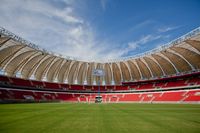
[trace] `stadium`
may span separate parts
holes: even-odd
[[[135,55],[131,55],[114,59],[99,60],[95,58],[90,60],[72,57],[54,53],[44,49],[13,32],[3,27],[0,27],[0,132],[18,132],[20,133],[27,132],[99,132],[118,133],[119,132],[176,132],[195,133],[200,132],[200,67],[200,26],[186,33],[181,33],[181,35],[163,45]]]

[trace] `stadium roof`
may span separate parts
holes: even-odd
[[[61,82],[71,84],[86,84],[88,85],[97,84],[98,78],[93,76],[92,71],[95,69],[103,69],[105,72],[105,76],[100,78],[102,84],[108,85],[115,84],[119,84],[123,81],[131,81],[138,80],[155,78],[165,76],[193,71],[198,71],[200,67],[200,27],[185,35],[159,48],[146,52],[142,54],[129,57],[112,60],[104,61],[85,61],[76,59],[71,57],[65,58],[60,55],[55,54],[39,48],[38,46],[27,41],[19,37],[3,28],[0,28],[0,68],[2,72],[9,76],[20,76],[21,78],[30,79],[43,80],[51,82]]]

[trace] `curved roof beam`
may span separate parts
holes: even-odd
[[[169,49],[168,50],[168,51],[178,56],[184,60],[186,63],[187,61],[187,63],[193,71],[194,69],[194,68],[192,64],[186,59],[185,58],[185,57],[175,51],[171,48]]]
[[[132,61],[130,60],[128,61],[127,61],[131,71],[131,74],[133,78],[133,80],[137,80],[141,79],[141,73],[139,69],[138,70],[138,66]]]
[[[120,83],[124,80],[123,77],[121,68],[120,63],[121,62],[116,62],[117,65],[119,69],[120,76],[121,82]]]
[[[163,76],[164,74],[164,70],[163,72],[161,65],[160,67],[160,63],[159,65],[158,63],[155,59],[151,59],[154,57],[149,57],[151,56],[147,57],[143,57],[144,61],[145,60],[149,67],[152,71],[152,73],[156,74],[154,76],[158,77],[159,76]]]
[[[77,80],[78,84],[84,84],[86,72],[87,67],[87,63],[83,62],[80,64],[80,68],[79,68]]]
[[[111,79],[111,84],[114,84],[115,80],[114,82],[114,77],[113,72],[112,63],[109,63],[109,64],[111,71],[111,75],[112,81]]]
[[[74,84],[78,84],[78,76],[80,68],[80,67],[83,62],[78,62],[78,65],[76,70],[75,71],[75,75],[73,76],[75,76],[74,80]]]
[[[174,52],[175,50],[177,54],[178,53],[184,57],[193,67],[195,70],[195,68],[199,69],[200,67],[200,55],[188,49],[182,48],[184,47],[175,47],[171,48]]]
[[[199,51],[200,51],[200,41],[194,40],[186,40],[185,42],[187,43]]]
[[[92,74],[92,72],[95,67],[93,62],[89,63],[88,64],[87,77],[87,84],[89,85],[93,85],[94,77]]]
[[[107,62],[104,66],[105,74],[105,82],[107,85],[111,85],[112,83],[112,71],[109,64]]]
[[[28,63],[30,61],[35,57],[36,57],[42,54],[40,53],[42,52],[36,51],[36,53],[31,56],[26,60],[28,61],[25,61],[23,65],[20,69],[21,69],[20,72],[21,70],[21,74],[22,78],[28,79],[26,78],[25,78],[23,74],[24,74],[24,68]],[[30,68],[32,66],[31,64]]]
[[[130,81],[132,79],[129,68],[128,67],[126,63],[127,62],[120,62],[121,72],[122,72],[123,82],[125,80],[126,81]]]
[[[67,77],[69,85],[70,84],[74,84],[76,79],[76,73],[77,75],[76,70],[78,69],[79,63],[80,62],[75,61],[75,62],[71,64],[71,66],[69,70],[68,76]]]
[[[84,71],[84,75],[83,84],[86,84],[87,82],[87,73],[88,67],[88,63],[86,62]]]
[[[34,50],[30,50],[32,51],[27,51],[20,54],[12,59],[5,67],[5,71],[6,71],[8,76],[15,76],[17,70],[19,70],[24,63],[32,56],[38,52]]]
[[[146,65],[142,62],[140,58],[139,59],[135,59],[138,66],[140,70],[142,75],[142,79],[147,79],[145,78],[149,79],[151,76],[151,74]]]
[[[120,84],[122,80],[121,81],[121,76],[120,69],[116,63],[112,63],[112,67],[114,79],[115,84]]]
[[[16,53],[17,53],[26,46],[18,45],[13,45],[15,46],[10,46],[0,51],[0,68],[4,67],[4,66],[10,59],[14,57]]]
[[[38,80],[42,80],[43,76],[44,76],[45,72],[47,69],[49,65],[50,62],[51,64],[56,57],[54,56],[50,56],[50,57],[45,59],[41,62],[40,63],[36,69],[34,74],[37,81]]]
[[[183,44],[178,46],[178,47],[182,48],[187,49],[195,53],[200,55],[200,51],[197,50],[199,49],[197,49],[191,45],[187,43],[184,42]]]
[[[134,80],[133,79],[133,76],[132,76],[130,68],[127,61],[124,61],[125,64],[128,69],[128,70],[130,77],[130,81]]]
[[[151,77],[154,77],[154,75],[148,64],[144,59],[145,58],[140,58],[141,60],[141,62],[143,62],[145,66],[146,66],[150,73]]]
[[[58,72],[58,76],[56,77],[58,77],[58,81],[61,82],[65,82],[65,79],[66,81],[68,70],[69,72],[70,65],[72,61],[68,60],[65,60],[65,61]]]
[[[55,62],[51,63],[53,64],[51,65],[46,73],[47,80],[50,82],[53,82],[55,79],[55,75],[56,71],[61,64],[63,60],[62,58],[57,58]]]
[[[17,59],[17,55],[18,56],[24,53],[24,52],[31,51],[35,51],[33,49],[25,47],[22,48],[15,52],[6,59],[5,60],[1,65],[3,66],[2,69],[5,69],[10,62],[11,62],[15,59]],[[14,45],[10,46],[9,47],[9,48],[13,46],[15,46],[17,45]]]
[[[166,75],[166,73],[162,67],[156,59],[151,55],[145,58],[148,58],[154,62],[158,65],[162,72],[162,75]]]
[[[44,79],[43,78],[47,81],[49,81],[47,76],[47,72],[48,72],[51,67],[52,69],[52,66],[56,61],[60,59],[58,56],[54,56],[55,58],[51,60],[53,61],[50,61],[42,73],[42,78],[40,79]]]
[[[170,50],[164,50],[166,51],[161,51],[161,53],[167,57],[176,67],[179,72],[188,71],[192,70],[191,69],[191,68],[186,61],[175,54],[170,52],[168,51]]]
[[[0,47],[2,47],[5,43],[6,45],[6,41],[7,42],[12,38],[6,37],[0,37]]]
[[[163,55],[162,55],[159,53],[155,54],[153,54],[151,55],[153,59],[154,59],[158,62],[165,73],[167,75],[175,74],[176,73],[176,69],[174,67],[168,60],[167,58],[166,60],[166,56],[164,59]]]
[[[40,53],[40,54],[35,56],[31,59],[28,61],[27,62],[23,67],[21,71],[22,77],[27,79],[31,77],[31,76],[35,70],[36,66],[37,67],[41,60],[42,60],[49,55],[44,55]]]
[[[166,57],[167,56],[162,53],[158,53],[156,54],[160,56],[169,62],[173,67],[175,69],[176,73],[179,73],[179,70],[177,68],[170,59]]]
[[[32,48],[27,46],[15,41],[11,39],[9,40],[3,44],[1,45],[0,50],[0,51],[9,47],[16,46],[23,46],[25,48],[34,49]]]
[[[60,63],[53,74],[52,78],[53,76],[53,80],[57,80],[55,81],[59,82],[58,77],[59,71],[60,73],[61,68],[66,61],[64,58],[61,58],[61,62]]]

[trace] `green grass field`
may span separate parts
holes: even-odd
[[[200,105],[174,104],[86,104],[52,103],[44,103],[42,104],[14,104],[0,105],[0,133],[134,133],[167,133],[200,133]]]

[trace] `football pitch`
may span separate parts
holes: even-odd
[[[51,103],[43,103],[39,104],[0,104],[0,133],[200,133],[200,105],[188,104],[95,104]]]

